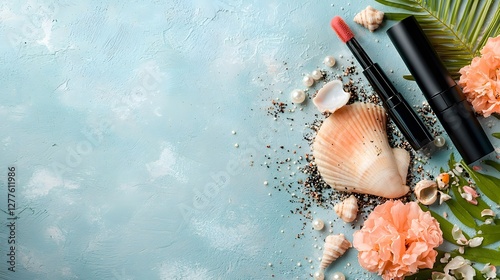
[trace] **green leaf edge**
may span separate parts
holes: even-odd
[[[483,194],[484,194],[496,204],[500,204],[500,195],[498,192],[498,186],[500,186],[500,179],[489,175],[480,173],[473,170],[465,164],[462,159],[461,163],[463,168],[467,171]]]

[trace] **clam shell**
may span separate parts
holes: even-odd
[[[384,14],[383,12],[377,10],[370,6],[367,6],[365,9],[360,12],[354,17],[354,21],[359,24],[370,30],[372,32],[378,28],[381,24],[383,22]]]
[[[369,194],[389,198],[396,198],[402,196],[409,192],[409,187],[405,185],[407,172],[409,164],[409,156],[406,151],[399,149],[391,149],[388,142],[385,128],[387,119],[384,108],[373,104],[355,103],[341,108],[327,118],[321,126],[313,143],[313,153],[318,170],[325,182],[335,189],[342,191]]]
[[[349,100],[350,94],[344,91],[342,82],[338,80],[332,80],[324,85],[318,92],[314,98],[313,97],[313,102],[320,112],[328,112],[332,113],[346,104]]]
[[[437,199],[438,195],[438,187],[436,182],[431,180],[420,180],[416,185],[414,190],[417,200],[421,203],[425,205],[430,205],[434,203]]]
[[[349,223],[354,221],[356,219],[358,211],[358,207],[357,198],[353,195],[350,196],[350,197],[339,203],[334,206],[334,210],[339,217],[344,221]]]
[[[345,238],[344,234],[340,234],[338,235],[330,235],[326,237],[325,241],[323,254],[320,266],[320,269],[326,269],[330,264],[336,260],[341,256],[352,246],[350,242]]]

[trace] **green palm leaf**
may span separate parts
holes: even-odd
[[[490,0],[470,0],[466,1],[460,0],[375,0],[384,5],[400,9],[404,11],[399,13],[385,13],[386,18],[392,20],[400,20],[405,18],[410,15],[414,15],[420,24],[453,78],[458,79],[460,68],[469,64],[473,58],[480,55],[480,51],[489,37],[495,37],[500,34],[500,1]]]

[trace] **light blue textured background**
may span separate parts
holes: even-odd
[[[323,241],[331,227],[316,233],[302,216],[290,213],[297,205],[290,202],[290,193],[273,190],[277,177],[292,183],[302,176],[297,170],[278,170],[263,166],[267,153],[275,160],[290,157],[289,153],[267,149],[265,145],[297,150],[296,158],[310,150],[302,136],[307,130],[303,123],[313,121],[316,110],[310,101],[275,121],[266,113],[272,99],[280,98],[288,103],[288,92],[301,86],[301,76],[317,68],[324,68],[321,62],[326,55],[335,55],[339,64],[328,73],[339,74],[341,65],[348,66],[351,54],[330,29],[329,22],[335,14],[344,17],[374,61],[378,62],[413,105],[423,102],[415,84],[400,79],[407,71],[385,34],[390,22],[373,34],[353,23],[352,17],[369,4],[381,8],[375,1],[243,1],[239,0],[139,1],[92,1],[11,0],[0,2],[0,179],[4,189],[8,165],[17,168],[17,208],[16,273],[6,272],[6,227],[1,230],[0,276],[4,279],[272,279],[307,279],[317,269]],[[352,249],[326,272],[343,271],[350,280],[371,278],[357,265],[356,252]],[[333,223],[333,233],[345,232],[350,240],[351,227],[340,222],[333,212],[313,207],[314,216]],[[444,152],[431,159],[426,169],[436,173],[448,154]],[[499,131],[498,124],[491,119],[483,120],[488,133]],[[6,190],[1,189],[2,211],[6,206]],[[2,226],[8,216],[2,213]]]

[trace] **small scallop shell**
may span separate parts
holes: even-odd
[[[349,223],[354,221],[355,220],[357,216],[358,210],[357,198],[353,195],[350,196],[350,197],[339,203],[334,206],[334,209],[337,215],[344,221]]]
[[[430,205],[434,203],[437,199],[438,193],[438,188],[436,182],[431,180],[421,180],[416,184],[415,189],[414,191],[418,201],[423,204],[426,205]]]
[[[371,6],[367,6],[365,9],[360,12],[354,17],[354,21],[359,24],[370,30],[372,32],[378,28],[381,24],[383,20],[384,16],[384,13],[375,9]]]
[[[314,98],[313,97],[313,102],[318,109],[322,112],[328,112],[332,113],[346,104],[349,100],[350,94],[344,91],[342,82],[338,80],[332,80],[324,85],[318,92]]]
[[[333,262],[341,256],[351,247],[351,243],[345,238],[344,234],[337,235],[330,235],[326,237],[324,247],[323,255],[320,266],[321,269],[325,269]]]

